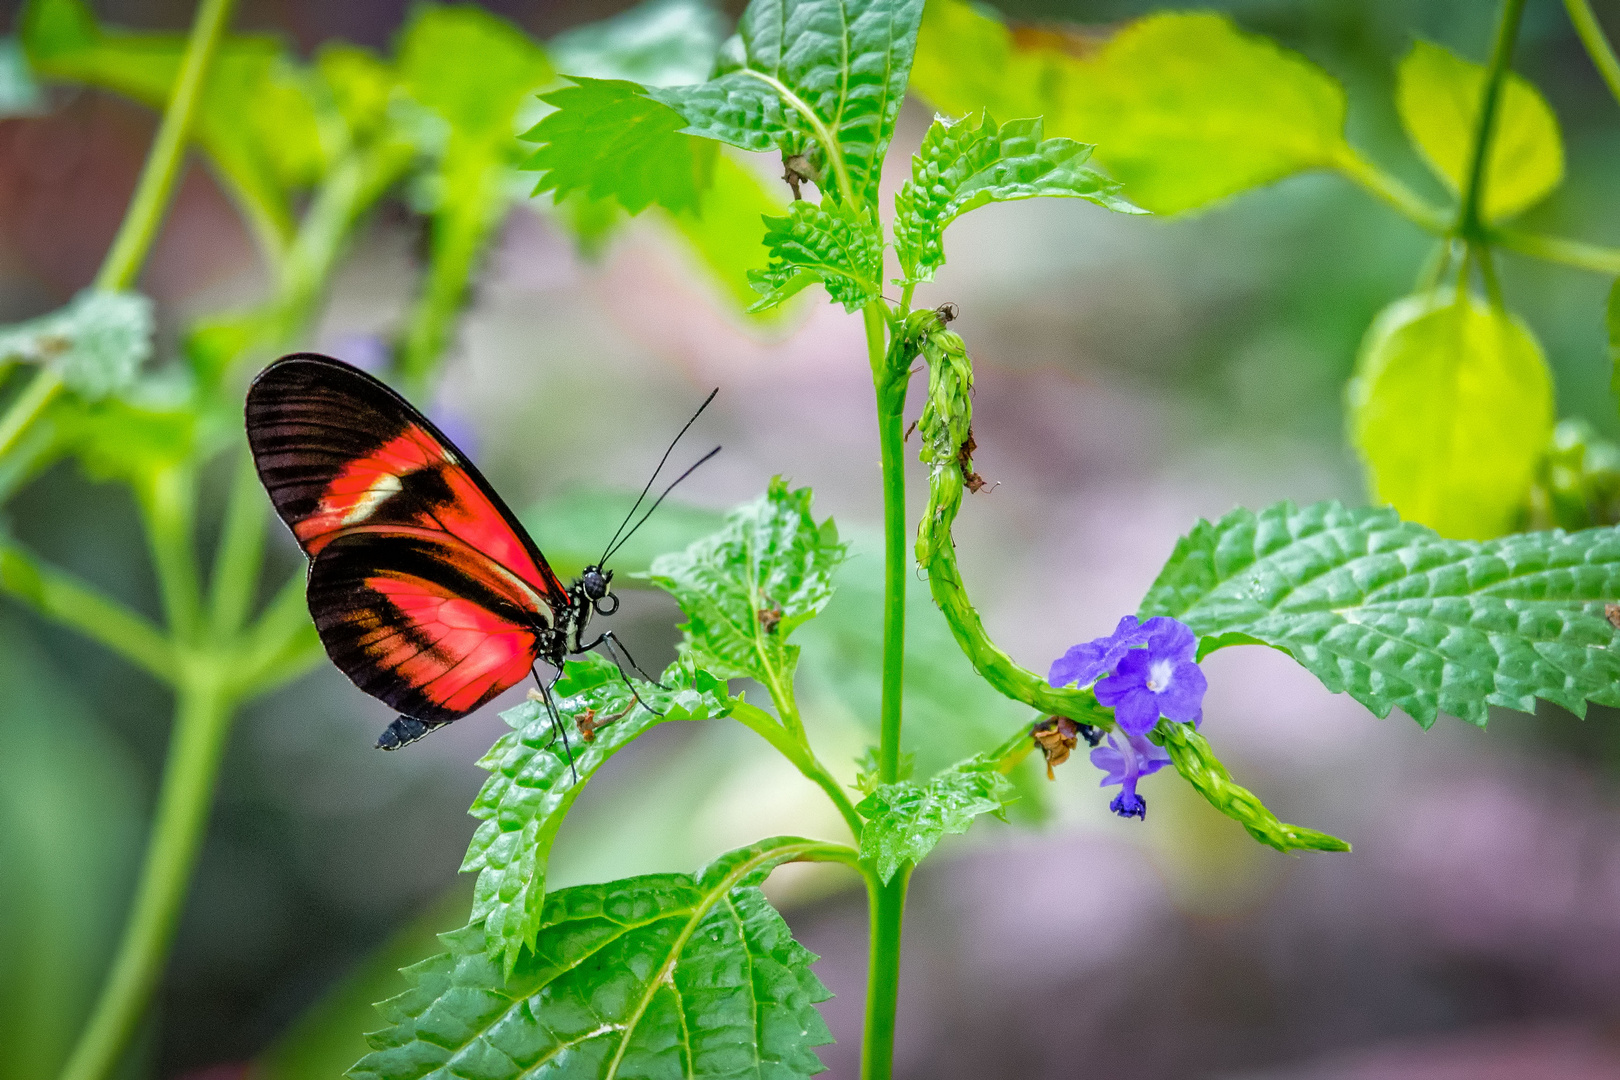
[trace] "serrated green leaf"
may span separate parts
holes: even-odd
[[[43,93],[29,67],[25,53],[15,37],[0,37],[0,118],[31,115],[43,110],[45,102]]]
[[[685,662],[671,666],[661,678],[667,689],[640,682],[633,694],[612,659],[593,653],[566,665],[565,675],[555,688],[558,710],[569,730],[557,733],[544,703],[532,699],[500,715],[515,730],[501,737],[478,764],[491,773],[468,812],[481,821],[460,869],[479,873],[470,921],[483,920],[493,949],[510,969],[524,947],[532,947],[541,925],[547,860],[557,831],[583,787],[607,760],[649,728],[665,721],[706,719],[728,714],[730,706],[724,683]]]
[[[1586,701],[1620,706],[1620,653],[1613,649],[1616,632],[1604,616],[1604,603],[1620,600],[1620,531],[1610,528],[1518,534],[1483,542],[1448,540],[1386,508],[1350,510],[1330,501],[1300,508],[1285,502],[1258,512],[1238,509],[1214,524],[1201,522],[1182,539],[1143,602],[1138,616],[1172,615],[1206,638],[1237,632],[1287,651],[1334,692],[1346,692],[1381,717],[1398,706],[1425,727],[1442,711],[1477,724],[1485,723],[1488,704],[1532,712],[1539,697],[1583,715]]]
[[[812,492],[808,487],[790,491],[784,478],[775,477],[762,497],[728,513],[724,529],[689,546],[683,553],[660,555],[644,577],[673,595],[687,617],[682,651],[701,667],[723,678],[752,677],[768,686],[790,683],[800,649],[787,641],[793,631],[820,612],[833,596],[832,575],[847,554],[831,517],[818,525],[811,514]]]
[[[559,203],[575,191],[597,200],[615,200],[633,215],[655,204],[673,212],[695,210],[712,174],[717,148],[703,140],[682,133],[683,118],[669,107],[646,96],[643,87],[628,81],[573,77],[575,85],[544,94],[541,99],[556,109],[521,137],[539,145],[522,167],[542,173],[533,194],[551,191]]]
[[[958,116],[984,109],[1003,115],[1044,115],[1047,133],[1097,144],[1096,160],[1122,183],[1125,196],[1155,213],[1170,214],[1196,209],[1306,169],[1330,166],[1348,151],[1343,139],[1345,100],[1341,86],[1314,64],[1262,37],[1240,31],[1226,16],[1210,13],[1162,13],[1131,22],[1105,41],[1072,41],[1055,32],[1034,33],[1018,42],[1004,23],[964,0],[932,0],[920,36],[911,89],[941,112]]]
[[[856,807],[866,820],[860,839],[861,860],[872,865],[885,884],[904,864],[919,864],[945,835],[966,833],[976,817],[990,812],[1004,819],[1003,807],[1013,795],[1013,785],[997,767],[997,762],[981,754],[958,764],[923,783],[905,781],[879,786]]]
[[[647,86],[667,86],[699,83],[709,76],[724,33],[725,18],[717,6],[702,0],[647,0],[622,14],[572,29],[550,40],[546,46],[558,71],[565,75],[628,80]]]
[[[1078,197],[1119,212],[1143,212],[1117,194],[1120,185],[1085,165],[1093,147],[1064,138],[1044,139],[1042,119],[1015,120],[999,126],[987,112],[976,124],[972,117],[960,122],[937,117],[912,161],[912,176],[897,195],[894,227],[895,249],[906,281],[929,281],[945,260],[943,237],[947,226],[961,215],[988,203],[1040,197]]]
[[[1485,83],[1485,68],[1462,59],[1442,46],[1418,39],[1398,67],[1397,104],[1405,130],[1431,168],[1455,195],[1465,186]],[[1532,84],[1509,70],[1500,91],[1480,213],[1488,221],[1518,214],[1541,200],[1560,184],[1563,174],[1563,151],[1557,120],[1545,100]]]
[[[401,1080],[531,1076],[684,1078],[809,1076],[824,1069],[812,1049],[832,1040],[814,1005],[832,996],[809,969],[816,957],[799,945],[757,887],[769,870],[786,861],[821,857],[829,845],[781,836],[723,856],[696,874],[660,874],[561,890],[547,897],[536,948],[508,973],[496,962],[500,942],[478,923],[442,937],[449,951],[406,970],[413,989],[379,1006],[391,1027],[369,1037],[374,1050],[349,1072],[358,1080]]]
[[[812,124],[798,106],[809,109],[837,143],[855,197],[868,206],[876,204],[879,172],[906,89],[923,8],[923,0],[754,0],[745,10],[736,35],[722,50],[716,78],[700,85],[658,89],[649,93],[684,116],[688,132],[752,151],[780,150],[784,156],[805,155],[814,147],[823,153]],[[824,174],[817,186],[839,199],[835,179]],[[794,103],[784,99],[783,90],[794,96]],[[823,158],[820,167],[833,168]]]
[[[60,310],[0,330],[0,361],[32,363],[56,372],[70,389],[86,399],[98,401],[132,384],[141,365],[152,355],[154,322],[152,302],[139,293],[84,290]]]
[[[788,297],[815,282],[823,283],[829,298],[853,312],[881,296],[883,271],[883,238],[874,212],[832,203],[817,205],[801,201],[793,203],[786,216],[766,218],[764,242],[771,258],[766,268],[748,273],[753,289],[766,295],[748,309],[760,312],[780,304]]]
[[[1514,526],[1554,422],[1552,379],[1541,350],[1527,326],[1510,314],[1447,289],[1400,299],[1381,312],[1367,332],[1347,394],[1352,438],[1368,468],[1369,484],[1378,500],[1390,503],[1405,517],[1452,537],[1481,538],[1499,535]]]
[[[325,161],[315,106],[304,71],[294,64],[283,42],[271,37],[234,35],[224,39],[213,62],[194,123],[195,136],[225,177],[229,190],[254,225],[262,241],[278,249],[291,234],[290,192],[314,181]],[[112,90],[157,109],[165,107],[185,49],[185,34],[137,33],[101,28],[83,0],[38,0],[23,11],[19,34],[37,73],[45,78],[76,82]]]

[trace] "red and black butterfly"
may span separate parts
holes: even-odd
[[[278,512],[310,559],[306,596],[318,633],[332,661],[361,689],[401,712],[376,744],[391,751],[471,712],[529,675],[538,660],[560,673],[564,658],[616,640],[609,631],[588,642],[583,635],[592,614],[610,615],[619,607],[605,564],[619,538],[571,585],[565,587],[517,519],[472,463],[430,421],[387,385],[347,363],[320,354],[298,353],[276,360],[256,377],[246,399],[246,428],[257,471]]]

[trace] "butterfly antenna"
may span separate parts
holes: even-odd
[[[604,565],[634,534],[645,523],[674,488],[698,468],[720,452],[721,446],[716,446],[686,470],[670,484],[634,526],[605,553],[598,566]]]
[[[624,529],[634,517],[642,502],[652,487],[657,477],[677,444],[719,392],[718,386],[708,396],[671,442],[659,462],[636,501],[604,550],[602,558],[598,560],[597,565],[602,566],[606,561]]]

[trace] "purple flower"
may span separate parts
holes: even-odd
[[[1141,623],[1133,616],[1123,617],[1112,635],[1072,647],[1052,665],[1048,680],[1055,686],[1094,684],[1098,703],[1114,708],[1121,729],[1129,735],[1142,735],[1152,728],[1162,714],[1174,721],[1198,724],[1201,720],[1201,703],[1208,684],[1195,661],[1197,638],[1188,627],[1174,619],[1160,616]]]
[[[1151,743],[1144,735],[1127,735],[1123,739],[1110,733],[1107,737],[1107,744],[1091,751],[1089,760],[1106,774],[1099,786],[1122,785],[1122,791],[1110,802],[1110,809],[1119,816],[1145,818],[1146,800],[1136,792],[1137,779],[1152,774],[1170,762],[1170,757],[1164,749]]]

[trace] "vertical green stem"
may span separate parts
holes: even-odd
[[[1587,52],[1615,98],[1620,102],[1620,59],[1616,55],[1587,0],[1565,0],[1565,5],[1572,23]]]
[[[112,1071],[135,1029],[160,978],[207,821],[223,743],[229,727],[231,703],[209,670],[184,672],[177,688],[176,719],[160,798],[129,921],[93,1012],[59,1080],[102,1080]]]
[[[160,225],[178,177],[186,143],[206,75],[236,0],[202,0],[193,24],[177,81],[118,233],[94,281],[94,288],[111,291],[127,289],[134,281]],[[55,397],[62,387],[61,377],[53,370],[43,368],[0,420],[0,456],[12,448],[18,437]]]
[[[898,1000],[902,929],[907,888],[912,868],[909,864],[901,867],[887,885],[881,884],[873,877],[868,877],[870,922],[869,963],[866,1014],[862,1052],[862,1080],[889,1080],[893,1070],[894,1036]]]
[[[202,597],[194,539],[196,492],[195,474],[190,466],[177,464],[158,471],[142,481],[139,495],[170,636],[181,642],[194,643],[199,640],[202,623]]]
[[[884,501],[885,572],[879,781],[886,784],[898,781],[902,703],[905,596],[909,565],[905,515],[905,484],[903,454],[903,412],[906,385],[904,373],[895,374],[886,370],[886,319],[874,304],[863,312],[877,403]]]
[[[1483,202],[1487,178],[1487,169],[1502,85],[1507,74],[1526,0],[1504,0],[1491,56],[1472,143],[1470,161],[1455,231],[1457,235],[1469,240],[1483,239],[1481,206]]]

